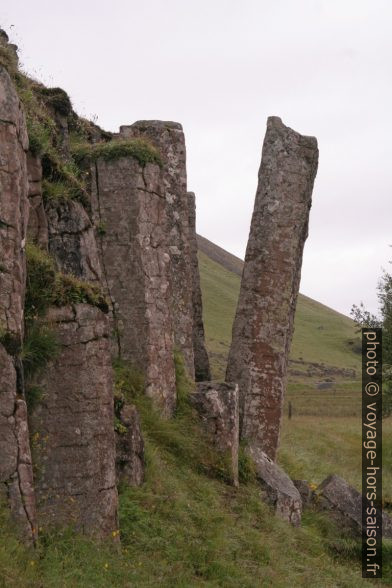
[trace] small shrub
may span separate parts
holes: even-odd
[[[88,160],[95,161],[101,158],[108,161],[118,159],[122,157],[133,157],[143,166],[149,163],[154,163],[162,166],[162,160],[159,151],[150,143],[143,139],[133,139],[129,140],[115,140],[107,142],[103,142],[94,144],[85,143],[85,144],[74,145],[73,152],[73,156],[76,162],[80,164],[84,160]]]

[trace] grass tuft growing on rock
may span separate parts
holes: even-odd
[[[27,263],[27,275],[25,309],[26,322],[35,320],[38,316],[42,316],[51,305],[60,306],[82,303],[90,304],[99,308],[105,312],[108,312],[108,303],[99,286],[80,280],[74,276],[56,271],[53,259],[44,251],[32,243],[28,243],[26,247]]]
[[[107,161],[115,160],[124,157],[132,157],[138,161],[143,167],[148,163],[154,163],[162,166],[162,160],[159,151],[150,143],[143,139],[136,139],[126,140],[118,139],[110,141],[93,144],[86,143],[84,144],[74,144],[72,153],[75,160],[79,165],[86,160],[95,161],[99,159],[103,159]]]

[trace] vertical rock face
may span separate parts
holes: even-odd
[[[0,498],[3,494],[9,503],[13,519],[16,523],[22,537],[29,542],[36,538],[35,503],[32,466],[29,439],[26,404],[23,398],[17,395],[17,377],[13,359],[0,343]]]
[[[207,383],[199,383],[195,392],[191,394],[190,399],[192,404],[196,409],[207,432],[218,451],[226,455],[230,459],[231,480],[234,486],[238,486],[238,462],[239,440],[239,415],[238,384],[232,384],[213,382]]]
[[[196,381],[206,381],[211,379],[210,365],[205,343],[205,339],[202,308],[202,297],[200,283],[200,278],[197,253],[198,249],[196,234],[196,213],[195,196],[193,192],[188,192],[189,226],[189,245],[190,259],[192,274],[192,290],[193,312],[193,340],[194,354],[195,376]]]
[[[8,499],[13,517],[16,521],[24,537],[28,540],[33,540],[36,534],[34,496],[32,485],[32,472],[26,407],[23,395],[23,378],[19,361],[13,356],[19,351],[23,337],[23,311],[26,275],[24,250],[28,209],[28,182],[26,156],[28,141],[24,116],[16,91],[6,70],[0,66],[0,263],[0,335],[4,346],[0,343],[0,490]]]
[[[42,198],[42,168],[41,161],[38,157],[34,157],[29,151],[27,157],[27,165],[29,185],[29,208],[28,227],[27,231],[29,240],[30,239],[46,251],[48,248],[48,226]]]
[[[25,279],[25,259],[24,250],[28,210],[28,181],[26,159],[26,153],[28,146],[28,140],[24,116],[20,102],[7,71],[0,65],[0,141],[1,149],[0,172],[0,283],[0,325],[20,343],[23,331],[23,314]]]
[[[308,221],[313,185],[317,169],[318,155],[316,138],[302,136],[284,125],[278,117],[270,117],[267,124],[254,209],[242,278],[240,294],[233,329],[233,334],[227,369],[227,381],[239,382],[240,392],[241,435],[253,447],[262,449],[274,460],[278,444],[288,357],[293,331],[293,323],[299,286],[303,248],[308,232]]]
[[[107,317],[97,308],[84,304],[80,304],[73,307],[51,308],[46,319],[52,326],[60,347],[60,354],[47,368],[40,381],[43,396],[31,416],[37,507],[43,525],[73,525],[84,533],[98,537],[106,537],[117,529],[117,496],[115,470],[115,451],[112,371]]]
[[[166,232],[167,228],[166,203],[162,190],[161,170],[158,165],[148,164],[143,168],[132,157],[123,157],[113,161],[98,160],[93,167],[92,204],[96,223],[100,228],[99,244],[105,285],[111,301],[117,338],[117,353],[143,372],[145,378],[146,392],[166,417],[173,413],[176,402],[175,372],[173,356],[173,333],[170,304],[170,257],[168,253]]]
[[[182,127],[179,123],[162,121],[138,121],[130,126],[121,126],[120,131],[120,138],[144,138],[150,140],[160,151],[163,161],[163,194],[166,200],[168,226],[167,235],[171,269],[172,301],[171,305],[173,317],[174,338],[176,346],[182,353],[189,376],[194,380],[193,325],[192,292],[192,273],[189,255],[189,216],[187,190],[185,141]]]
[[[53,257],[59,270],[72,274],[81,279],[92,282],[100,282],[102,277],[97,245],[93,227],[87,213],[80,203],[72,200],[63,200],[61,201],[46,202],[45,209],[48,223],[49,251]]]
[[[116,432],[116,464],[117,484],[123,482],[131,486],[137,486],[141,485],[144,479],[145,460],[144,455],[144,443],[142,435],[139,415],[135,405],[125,405],[121,408],[119,416],[120,426]]]

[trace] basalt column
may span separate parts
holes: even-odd
[[[20,360],[18,358],[23,338],[23,312],[26,276],[24,247],[26,237],[28,206],[28,178],[26,156],[28,141],[24,116],[15,88],[6,70],[0,66],[0,261],[0,494],[8,500],[14,520],[18,525],[24,538],[30,541],[34,539],[36,532],[32,468],[29,441],[26,404],[24,398],[23,373]],[[0,44],[5,44],[7,39],[4,33],[0,30]]]
[[[175,345],[182,353],[189,376],[193,379],[194,375],[192,285],[192,269],[190,261],[189,234],[189,215],[187,191],[185,137],[180,123],[161,121],[138,121],[130,126],[121,126],[120,131],[120,136],[125,139],[134,138],[145,138],[152,142],[160,151],[163,162],[162,176],[163,182],[163,193],[166,200],[168,227],[167,231],[170,260],[170,274],[172,291],[171,302]]]
[[[113,384],[109,337],[109,323],[106,315],[96,307],[84,304],[49,309],[46,319],[54,333],[59,345],[58,355],[46,368],[39,380],[42,397],[30,416],[38,514],[43,527],[71,525],[86,534],[100,538],[109,537],[118,529],[117,515],[116,462],[114,427]]]
[[[100,159],[92,165],[93,184],[92,189],[94,215],[98,236],[104,282],[111,301],[116,337],[116,353],[143,373],[145,380],[146,392],[165,416],[172,416],[176,402],[173,335],[170,301],[170,258],[167,245],[167,207],[162,185],[162,173],[158,164],[148,164],[143,167],[133,157],[122,157],[115,160]]]
[[[210,365],[205,343],[205,338],[202,307],[202,297],[200,283],[200,277],[198,261],[198,248],[196,234],[196,213],[195,196],[193,192],[188,192],[189,222],[189,235],[190,257],[192,273],[192,282],[193,288],[192,292],[193,306],[193,338],[195,371],[195,377],[196,381],[206,381],[211,379]]]
[[[308,232],[308,222],[312,191],[318,163],[317,142],[315,138],[303,136],[285,126],[279,117],[269,117],[264,142],[258,184],[237,309],[233,327],[232,341],[228,362],[226,380],[238,382],[240,389],[241,436],[254,448],[263,450],[270,458],[275,459],[278,445],[288,358],[292,337],[294,316],[299,288],[303,249]]]

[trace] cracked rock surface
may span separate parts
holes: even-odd
[[[167,245],[167,225],[166,202],[162,190],[162,177],[159,165],[149,164],[142,168],[133,157],[123,157],[113,161],[98,160],[92,167],[92,204],[95,224],[102,228],[98,240],[105,288],[110,297],[116,337],[115,354],[130,362],[143,373],[145,378],[146,394],[151,397],[164,416],[172,416],[176,403],[175,371],[173,356],[174,349],[170,281],[170,258]]]
[[[189,214],[187,188],[185,139],[181,124],[169,121],[162,121],[149,120],[138,121],[131,125],[120,127],[120,137],[125,138],[143,138],[148,140],[157,147],[161,155],[163,163],[162,170],[162,184],[161,193],[164,197],[166,202],[168,252],[170,256],[170,275],[172,291],[170,304],[173,318],[174,341],[176,346],[181,352],[190,378],[194,379],[193,325],[192,290],[192,269],[190,259],[189,232]]]
[[[10,506],[12,516],[20,531],[21,536],[28,541],[34,541],[36,534],[34,495],[32,483],[32,471],[26,405],[24,400],[23,381],[20,362],[16,357],[20,349],[23,337],[23,311],[25,291],[26,272],[24,252],[28,210],[28,181],[26,155],[28,140],[23,110],[13,84],[6,70],[0,65],[0,279],[0,332],[3,344],[0,344],[0,493],[4,495]]]
[[[308,222],[313,186],[318,164],[318,151],[316,138],[303,136],[283,124],[279,117],[269,117],[263,147],[258,185],[242,277],[239,299],[234,323],[226,377],[227,381],[238,382],[240,391],[240,424],[241,436],[252,446],[262,450],[274,460],[278,446],[289,351],[293,332],[293,323],[299,287],[304,243],[308,234]]]
[[[83,280],[99,283],[102,278],[97,245],[93,227],[86,211],[79,202],[71,200],[46,202],[45,209],[48,225],[49,251],[56,263],[58,269],[65,273],[69,273]]]
[[[302,502],[300,494],[292,481],[287,474],[260,449],[251,447],[247,448],[256,468],[256,475],[263,491],[265,500],[274,507],[276,515],[296,527],[300,526],[302,514]]]
[[[239,441],[239,416],[238,393],[238,385],[221,382],[204,382],[197,385],[196,391],[190,395],[190,400],[193,407],[197,410],[204,428],[218,451],[226,455],[229,460],[231,481],[234,486],[238,486],[238,463]]]
[[[83,533],[100,538],[107,537],[118,528],[117,515],[118,500],[116,487],[113,394],[113,384],[107,316],[97,308],[86,304],[79,304],[72,307],[51,308],[45,318],[51,325],[60,346],[59,356],[47,366],[40,380],[42,398],[30,417],[38,516],[43,526],[60,525],[73,525]]]
[[[117,484],[124,482],[131,486],[140,486],[144,480],[145,461],[144,452],[144,443],[142,435],[139,415],[135,405],[124,405],[121,409],[119,419],[122,426],[121,430],[116,432],[116,464]]]

